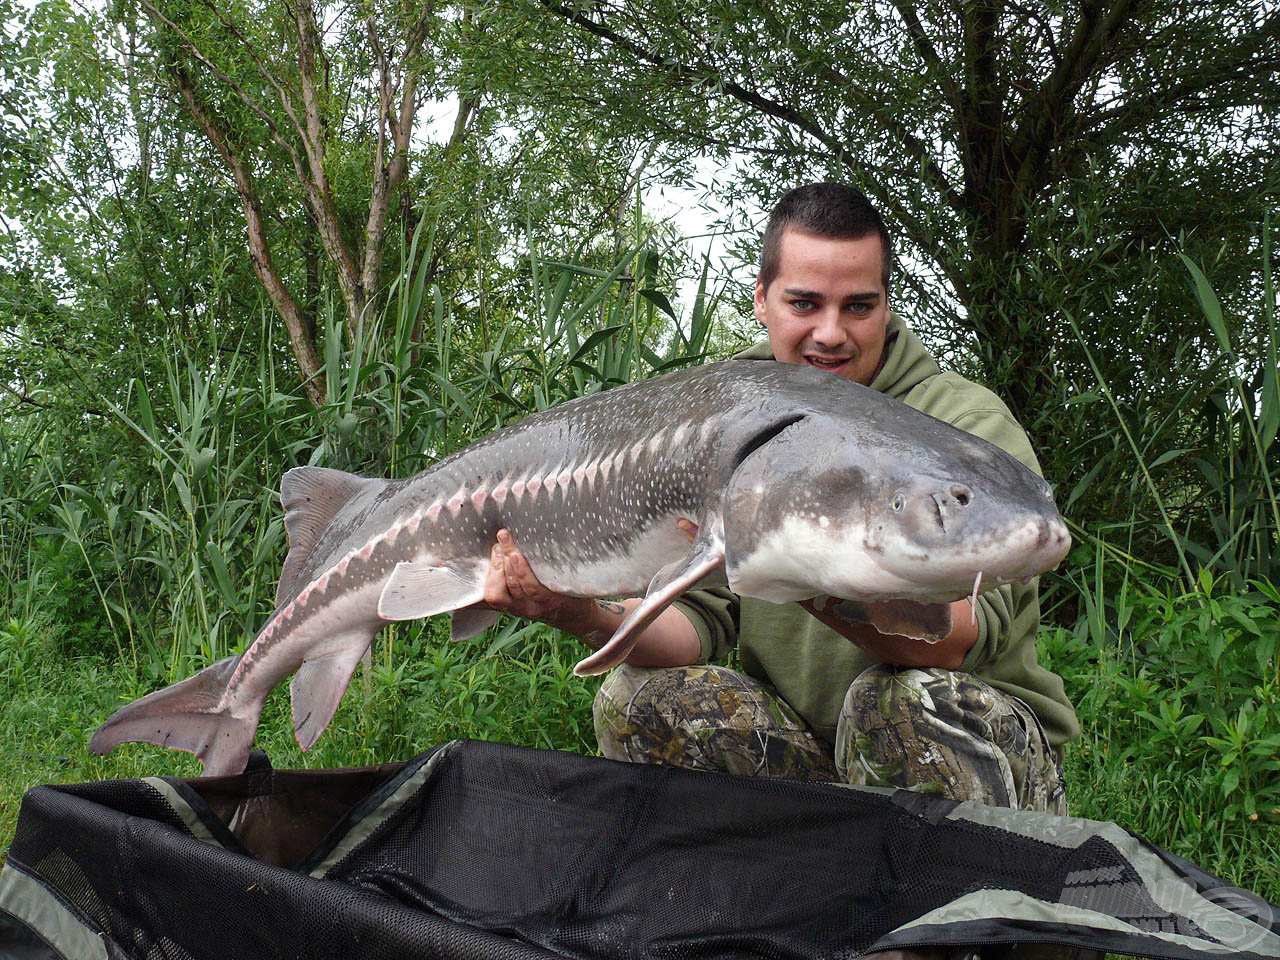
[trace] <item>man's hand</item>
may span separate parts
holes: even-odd
[[[490,566],[485,582],[483,604],[492,609],[524,618],[559,624],[575,606],[584,608],[593,601],[554,593],[539,581],[507,530],[503,529],[497,532],[497,541],[491,551]]]
[[[507,530],[498,530],[485,583],[483,605],[500,612],[541,621],[579,637],[592,648],[599,648],[613,634],[630,610],[641,601],[633,599],[619,602],[567,596],[555,593],[539,581]],[[690,620],[677,610],[668,608],[641,633],[640,641],[626,661],[634,665],[650,667],[681,666],[695,662],[700,652],[700,640]],[[690,521],[681,518],[676,525],[692,542],[699,528]]]

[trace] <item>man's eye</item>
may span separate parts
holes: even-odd
[[[791,308],[801,311],[807,311],[813,308],[813,301],[799,299],[797,300],[790,301]]]
[[[860,315],[865,315],[871,312],[873,305],[865,302],[855,302],[847,305],[846,309],[855,314]]]

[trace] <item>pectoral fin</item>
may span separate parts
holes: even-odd
[[[395,621],[422,618],[467,607],[482,600],[485,564],[460,566],[422,561],[398,563],[380,594],[377,613],[382,619]]]
[[[725,550],[720,524],[703,524],[703,534],[693,546],[693,550],[689,555],[662,568],[652,579],[644,600],[631,611],[605,645],[575,666],[574,673],[579,676],[600,674],[623,662],[632,651],[641,633],[668,606],[679,596],[717,574],[723,574]]]
[[[907,600],[860,602],[827,597],[815,599],[815,607],[821,612],[855,623],[868,623],[882,634],[903,636],[935,643],[949,635],[952,628],[951,605],[943,603],[923,603]]]

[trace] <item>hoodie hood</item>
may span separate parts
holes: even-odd
[[[874,389],[891,397],[901,399],[917,385],[941,373],[940,367],[921,341],[907,326],[898,314],[891,312],[886,334],[884,354],[880,367],[870,385]],[[733,359],[753,359],[770,360],[774,359],[768,339],[734,355]]]

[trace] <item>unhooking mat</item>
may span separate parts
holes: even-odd
[[[193,780],[154,778],[31,789],[24,800],[15,841],[0,875],[0,956],[30,960],[134,958],[662,958],[845,958],[879,950],[923,945],[982,944],[985,958],[1017,944],[1053,942],[1153,957],[1280,958],[1280,932],[1273,907],[1136,838],[1113,824],[992,808],[916,794],[730,777],[477,742],[451,742],[404,764],[359,770],[274,772],[261,757],[241,776]]]

